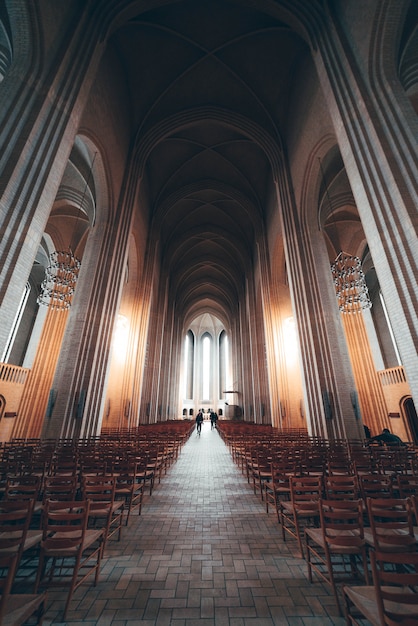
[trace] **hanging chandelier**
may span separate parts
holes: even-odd
[[[361,260],[356,256],[352,256],[341,251],[331,267],[338,303],[339,310],[343,313],[357,313],[363,310],[371,308],[372,304],[369,295],[364,273],[362,269]]]
[[[66,310],[70,308],[81,264],[80,260],[76,258],[70,249],[67,251],[56,251],[52,252],[49,258],[49,263],[45,272],[45,277],[41,285],[41,291],[37,300],[38,304],[42,304],[56,310]]]
[[[45,305],[52,309],[59,310],[67,310],[70,308],[81,265],[81,261],[73,255],[71,242],[75,236],[78,221],[83,208],[84,201],[89,185],[97,153],[95,153],[90,166],[83,193],[81,198],[75,223],[73,235],[70,239],[70,244],[67,251],[55,251],[50,254],[49,263],[45,271],[45,277],[41,285],[41,290],[37,300],[38,304]]]

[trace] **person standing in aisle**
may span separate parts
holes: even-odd
[[[211,425],[211,430],[215,428],[216,430],[216,425],[218,417],[216,412],[215,411],[211,411],[210,417]]]
[[[196,417],[196,426],[197,434],[201,435],[201,431],[203,420],[203,415],[201,410],[200,409]]]

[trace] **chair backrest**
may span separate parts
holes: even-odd
[[[337,474],[325,477],[324,484],[326,498],[330,500],[357,500],[359,497],[359,485],[357,476],[350,474],[345,475],[339,474]]]
[[[351,548],[364,546],[363,513],[363,502],[361,499],[353,500],[321,500],[319,504],[320,521],[325,541],[334,547],[346,547]]]
[[[275,459],[271,464],[271,471],[273,479],[277,484],[284,483],[289,484],[291,475],[292,476],[300,475],[299,468],[295,462],[281,459]]]
[[[390,553],[377,551],[371,551],[370,556],[377,604],[381,623],[390,626],[415,626],[418,622],[418,552],[410,552]]]
[[[372,533],[374,548],[379,551],[403,551],[416,550],[417,544],[414,533],[411,501],[407,499],[368,498],[367,503],[368,517]]]
[[[137,463],[135,459],[129,459],[125,460],[121,460],[118,465],[117,469],[114,474],[116,481],[116,489],[121,485],[123,485],[135,483],[137,475],[138,468]]]
[[[38,500],[41,487],[41,476],[9,476],[6,483],[5,492],[5,500]]]
[[[357,475],[363,474],[367,474],[372,473],[375,469],[375,463],[370,451],[371,450],[361,447],[363,448],[355,448],[350,451],[350,457],[353,469]]]
[[[391,476],[384,474],[377,473],[375,474],[365,474],[359,476],[361,494],[365,502],[369,498],[393,498],[393,481]]]
[[[47,500],[44,505],[43,516],[43,534],[42,545],[45,549],[53,551],[54,550],[81,551],[85,535],[87,528],[90,509],[90,501],[68,501],[62,502]]]
[[[115,498],[116,476],[100,476],[88,475],[86,476],[82,476],[81,488],[82,498],[85,500],[89,500],[93,502],[113,502]]]
[[[78,485],[77,484],[77,477],[72,475],[56,475],[46,477],[45,479],[43,491],[43,497],[44,503],[47,499],[61,501],[67,500],[71,501],[76,499]]]
[[[323,480],[322,476],[304,476],[298,477],[293,475],[290,479],[290,493],[292,502],[299,504],[308,503],[315,501],[319,501],[322,497],[323,493]]]
[[[397,474],[397,489],[399,494],[401,498],[405,498],[413,495],[418,493],[418,475]]]

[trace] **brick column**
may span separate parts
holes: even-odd
[[[372,29],[369,58],[357,57],[356,46],[351,47],[340,24],[329,15],[329,27],[320,33],[317,50],[314,54],[318,74],[329,104],[336,135],[385,301],[408,382],[418,407],[418,270],[417,259],[418,241],[417,232],[418,180],[417,119],[396,74],[395,64],[397,39],[396,24],[402,24],[401,15],[406,3],[389,1],[376,3],[376,14]]]
[[[96,22],[87,18],[83,10],[62,38],[62,44],[51,58],[48,66],[43,66],[35,42],[27,54],[27,67],[21,68],[23,75],[6,77],[2,84],[2,91],[13,102],[14,110],[9,111],[10,101],[0,108],[6,115],[10,112],[10,119],[1,120],[0,131],[0,257],[0,353],[5,346],[22,293],[22,286],[26,284],[73,144],[82,111],[102,48],[97,43],[100,35]],[[40,32],[35,32],[33,36],[41,36]]]

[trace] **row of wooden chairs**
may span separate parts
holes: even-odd
[[[120,540],[123,526],[129,522],[130,513],[136,508],[140,515],[143,499],[144,490],[148,485],[150,495],[156,476],[155,465],[143,464],[136,445],[128,445],[129,453],[120,455],[110,474],[107,465],[79,464],[80,455],[76,453],[77,463],[64,464],[64,459],[70,461],[76,445],[66,442],[65,446],[60,447],[63,462],[58,471],[51,474],[22,472],[16,475],[7,474],[0,504],[0,624],[22,624],[30,617],[41,624],[45,609],[48,588],[56,586],[69,586],[63,617],[65,621],[74,591],[88,578],[92,578],[95,585],[98,581],[103,553],[111,537]],[[35,580],[31,594],[21,592],[22,583],[27,590],[29,580]],[[176,459],[175,447],[169,457],[171,462]]]
[[[152,469],[156,477],[160,480],[162,474],[166,472],[170,464],[178,458],[178,449],[167,444],[163,446],[156,445],[138,448],[120,446],[111,448],[107,446],[80,450],[76,448],[59,449],[46,452],[42,450],[28,456],[21,450],[17,453],[4,458],[0,463],[0,479],[4,481],[8,474],[35,474],[41,477],[65,473],[113,473],[118,471],[120,465],[133,460],[137,463]]]
[[[342,614],[337,584],[342,582],[347,620],[355,619],[351,611],[352,606],[356,606],[363,616],[370,618],[373,624],[388,624],[387,616],[380,622],[388,607],[382,595],[381,581],[385,570],[390,569],[396,564],[397,576],[393,576],[392,585],[398,584],[397,592],[392,588],[392,602],[396,597],[403,574],[414,574],[409,579],[418,585],[418,570],[410,568],[413,563],[418,564],[418,537],[414,529],[413,520],[418,510],[417,496],[405,499],[382,500],[371,498],[367,500],[367,518],[370,526],[364,526],[364,512],[363,501],[320,500],[318,504],[319,526],[306,528],[305,534],[308,577],[311,582],[313,572],[324,582],[330,585],[340,614]],[[409,603],[399,600],[397,607],[391,607],[393,621],[407,617],[408,620],[418,619],[418,590],[409,589]],[[364,600],[375,597],[374,606],[370,607]],[[359,582],[366,584],[366,591],[358,591]],[[369,573],[369,561],[373,572],[372,584]],[[379,616],[378,608],[379,604],[384,612]]]
[[[161,432],[162,424],[156,428],[134,429],[127,432],[115,433],[112,440],[106,435],[84,439],[73,440],[69,439],[26,439],[16,439],[0,444],[0,473],[25,474],[33,473],[46,475],[60,473],[64,470],[71,471],[76,464],[78,470],[84,470],[88,467],[94,469],[111,472],[119,462],[132,457],[147,458],[151,461],[163,458],[166,463],[178,457],[179,450],[191,432],[191,427],[186,425],[182,422],[173,422],[167,429],[167,433]],[[179,424],[175,429],[174,424]]]
[[[39,555],[33,593],[12,593],[18,569],[24,553],[33,548],[33,537],[29,540],[30,531],[29,527],[33,512],[34,500],[15,501],[0,501],[0,566],[2,571],[0,605],[0,624],[23,624],[33,615],[36,619],[36,623],[41,623],[45,609],[48,587],[57,586],[69,586],[64,612],[64,621],[73,595],[80,584],[93,574],[95,586],[98,580],[105,541],[105,528],[89,528],[90,510],[90,500],[70,502],[47,501],[43,510],[43,520],[42,531],[37,531],[37,548],[39,545]]]
[[[364,448],[348,453],[347,449],[330,447],[326,450],[319,450],[315,447],[306,446],[299,450],[295,447],[289,448],[276,448],[265,445],[253,445],[249,442],[246,446],[232,447],[232,454],[233,458],[250,481],[251,474],[260,467],[266,471],[273,462],[277,465],[288,466],[293,473],[308,475],[322,474],[326,475],[343,474],[349,473],[358,475],[375,473],[391,475],[396,474],[418,474],[418,468],[415,450],[405,450],[401,449],[389,450],[383,449],[378,452]]]
[[[42,481],[39,476],[33,475],[8,476],[5,485],[3,499],[8,500],[22,500],[33,499],[35,503],[35,513],[39,513],[44,503],[48,500],[74,500],[89,497],[93,498],[95,490],[102,492],[103,500],[109,499],[106,495],[112,496],[122,509],[122,513],[125,517],[125,522],[127,526],[132,509],[137,508],[140,515],[142,504],[145,484],[147,479],[153,480],[153,475],[148,472],[139,471],[133,462],[120,468],[117,474],[93,474],[87,473],[80,476],[70,473],[45,477]]]
[[[26,530],[21,549],[26,553],[39,547],[39,557],[35,587],[35,593],[44,585],[48,587],[56,583],[60,586],[67,581],[63,574],[71,564],[72,572],[64,614],[64,620],[72,595],[78,586],[93,572],[97,583],[102,555],[108,540],[114,536],[120,541],[123,526],[124,512],[127,508],[126,525],[131,511],[136,506],[140,512],[142,502],[143,484],[136,482],[134,474],[113,476],[91,475],[83,476],[79,486],[72,475],[51,477],[42,500],[34,500],[40,481],[39,477],[32,477],[33,481],[17,482],[23,478],[12,479],[8,482],[4,498],[0,502],[0,555],[7,544],[8,537],[2,525],[1,512],[8,511],[20,515],[20,511],[25,510],[27,518],[33,522]],[[26,509],[30,503],[30,515]]]
[[[45,611],[46,597],[46,592],[40,593],[11,593],[18,568],[24,551],[32,546],[32,540],[28,543],[29,526],[32,516],[34,503],[33,499],[22,502],[9,501],[0,503],[0,568],[2,575],[0,582],[1,586],[0,605],[0,624],[23,624],[34,615],[37,623],[41,623]],[[40,540],[39,532],[36,541]]]
[[[229,444],[232,456],[257,495],[265,502],[267,512],[275,509],[284,540],[290,536],[296,539],[302,556],[306,559],[309,579],[312,583],[314,574],[330,586],[340,615],[344,606],[347,624],[358,624],[365,619],[376,626],[400,624],[411,626],[418,623],[418,473],[412,460],[417,454],[410,446],[406,450],[372,449],[361,444],[350,447],[347,442],[335,449],[330,445],[324,455],[324,446],[305,441],[298,447],[297,441],[277,448],[277,441],[260,440],[244,434]]]
[[[290,481],[290,499],[280,501],[279,516],[284,540],[289,533],[298,541],[302,555],[307,559],[308,577],[312,583],[312,572],[330,585],[338,610],[342,614],[337,583],[346,582],[343,591],[347,620],[357,623],[352,613],[353,607],[374,624],[385,624],[394,623],[402,617],[401,623],[412,625],[418,618],[418,570],[410,567],[417,562],[418,532],[415,528],[418,518],[418,499],[416,493],[406,498],[373,497],[354,499],[343,497],[334,500],[324,499],[321,477],[292,477]],[[400,596],[395,607],[396,595],[382,595],[381,582],[388,569],[392,572],[392,584],[401,584],[403,576],[414,582],[415,588],[408,589],[407,605],[405,598]],[[387,621],[387,608],[390,601],[393,622]],[[369,560],[372,568],[374,585],[369,582]],[[358,590],[358,584],[363,582],[366,586],[365,591]],[[370,607],[370,597],[375,599]],[[386,621],[381,620],[384,613]],[[355,586],[348,584],[355,582]]]

